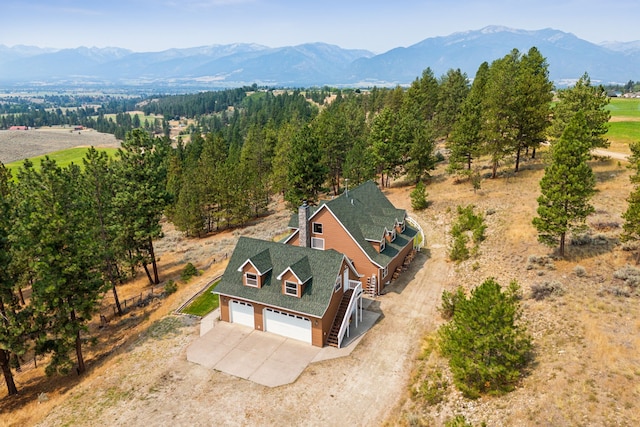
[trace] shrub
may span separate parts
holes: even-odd
[[[173,280],[169,280],[164,286],[164,293],[168,295],[176,292],[177,290],[177,285]]]
[[[574,269],[574,274],[579,277],[584,277],[586,274],[586,270],[583,266],[579,265],[576,265]]]
[[[511,391],[520,379],[527,364],[532,347],[532,341],[524,326],[520,322],[520,308],[518,300],[519,288],[515,280],[504,293],[500,286],[493,278],[489,278],[471,292],[470,297],[457,300],[452,320],[439,329],[441,353],[448,358],[456,385],[466,397],[476,398],[485,393],[499,394]]]
[[[564,286],[558,281],[547,281],[542,283],[531,285],[531,298],[539,301],[544,299],[550,296],[559,296],[564,295],[565,291]]]
[[[186,282],[190,280],[193,276],[197,276],[200,274],[199,272],[194,265],[190,262],[184,267],[184,268],[181,274],[181,279]]]
[[[428,198],[427,200],[428,194],[424,185],[422,182],[418,182],[415,188],[410,194],[411,201],[411,205],[414,210],[422,210],[426,209],[429,205]]]
[[[416,392],[416,396],[422,399],[429,405],[435,405],[443,401],[447,391],[449,384],[440,368],[433,368],[427,375],[424,381],[420,385]]]
[[[467,421],[464,415],[459,414],[452,417],[454,418],[449,418],[445,423],[445,427],[474,427],[471,423]]]
[[[455,234],[452,247],[450,251],[450,259],[453,261],[462,261],[468,259],[470,255],[469,250],[467,247],[468,237],[464,234],[460,233],[456,235]]]
[[[439,309],[440,314],[443,318],[448,320],[452,318],[455,312],[456,305],[462,300],[465,299],[465,295],[464,291],[462,287],[458,287],[455,292],[451,292],[444,290],[441,297],[442,301],[441,307]]]
[[[453,238],[452,246],[450,252],[450,259],[456,261],[460,261],[468,259],[470,255],[477,255],[479,250],[479,245],[485,238],[485,232],[487,227],[484,222],[484,218],[482,214],[475,214],[473,204],[466,207],[457,206],[457,219],[453,224],[451,230],[451,235]],[[470,251],[467,246],[469,239],[470,234],[474,244]]]

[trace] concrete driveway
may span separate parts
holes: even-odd
[[[362,323],[350,331],[350,338],[346,338],[342,348],[327,347],[321,348],[292,339],[250,328],[246,326],[220,321],[215,313],[202,319],[202,335],[187,348],[187,360],[194,363],[270,387],[276,387],[294,382],[310,363],[349,355],[357,345],[366,331],[372,327],[381,314],[364,310]]]

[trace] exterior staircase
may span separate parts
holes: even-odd
[[[344,292],[343,297],[339,306],[331,329],[328,336],[327,340],[327,344],[334,347],[339,347],[339,337],[340,329],[347,311],[354,290],[350,289]]]

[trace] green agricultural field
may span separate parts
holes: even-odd
[[[62,167],[65,167],[72,163],[82,166],[83,162],[82,160],[85,156],[89,148],[85,147],[78,147],[50,153],[46,155],[51,159],[55,160],[58,165]],[[23,165],[24,160],[13,162],[5,165],[11,172],[13,177],[17,176],[17,170]],[[41,160],[45,159],[45,155],[30,158],[36,168],[39,168]],[[116,148],[101,148],[97,150],[108,152],[109,156],[113,156],[117,150]]]
[[[611,141],[626,144],[633,142],[640,142],[640,121],[616,121],[609,123],[609,130],[605,137]]]
[[[634,98],[611,98],[610,104],[606,107],[610,110],[612,118],[640,118],[640,99]]]

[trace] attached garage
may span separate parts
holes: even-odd
[[[265,308],[263,313],[264,323],[264,330],[273,333],[290,338],[302,341],[311,344],[312,342],[312,332],[311,321],[307,318],[301,316],[283,312],[269,308]]]
[[[231,300],[229,305],[230,311],[230,322],[239,324],[247,326],[254,328],[254,309],[252,304],[243,301]]]

